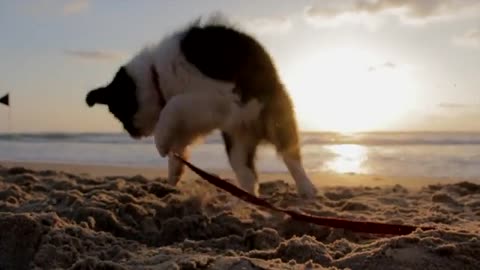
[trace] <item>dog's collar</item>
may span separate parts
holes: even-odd
[[[155,65],[151,65],[150,69],[151,71],[152,80],[156,91],[157,91],[159,98],[158,102],[162,109],[164,107],[166,102],[162,92],[161,89],[160,85],[158,72],[157,72],[155,67],[153,66]]]

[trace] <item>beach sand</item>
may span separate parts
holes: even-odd
[[[478,269],[480,264],[480,185],[468,182],[448,182],[431,179],[404,179],[366,175],[319,174],[314,176],[316,184],[320,186],[320,193],[315,200],[304,200],[297,197],[289,176],[280,174],[262,175],[261,196],[278,206],[321,216],[336,217],[357,220],[428,226],[436,226],[435,230],[426,231],[418,230],[406,236],[394,236],[359,233],[298,222],[279,214],[269,212],[243,202],[201,180],[190,172],[176,188],[165,184],[165,172],[157,169],[37,163],[0,162],[0,269],[423,269]],[[224,176],[232,176],[227,172],[219,172]]]

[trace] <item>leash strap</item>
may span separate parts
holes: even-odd
[[[391,224],[374,222],[353,221],[349,220],[334,218],[315,216],[281,208],[276,207],[265,200],[257,197],[220,178],[220,177],[209,173],[197,167],[185,160],[180,155],[176,154],[174,155],[194,172],[202,178],[218,188],[219,188],[244,201],[257,206],[264,207],[277,212],[281,212],[288,215],[294,220],[325,226],[336,228],[341,228],[356,232],[379,234],[402,235],[408,234],[418,229],[427,230],[431,230],[435,228],[431,227],[419,227],[408,225]]]

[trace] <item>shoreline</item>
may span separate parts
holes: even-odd
[[[309,174],[314,184],[318,187],[347,186],[347,187],[358,186],[377,186],[381,187],[386,186],[400,185],[412,189],[418,189],[427,185],[444,184],[449,184],[464,181],[463,179],[453,179],[418,177],[400,177],[369,174],[342,173],[324,172],[318,172]],[[147,178],[153,179],[159,177],[166,178],[168,173],[167,169],[163,168],[127,166],[117,165],[98,165],[65,163],[45,162],[23,161],[8,161],[0,160],[0,165],[6,167],[22,167],[36,171],[45,170],[59,171],[76,174],[87,174],[95,177],[116,176],[130,176],[141,175]],[[291,177],[288,173],[265,173],[259,172],[259,181],[260,183],[278,180],[282,180],[292,184],[294,183]],[[224,178],[234,179],[235,177],[232,171],[226,170],[207,170],[210,172],[219,175]],[[185,174],[182,180],[199,179],[197,175],[188,169],[186,169]]]

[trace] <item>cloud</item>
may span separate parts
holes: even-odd
[[[397,65],[395,63],[388,61],[384,63],[383,66],[387,68],[396,68]]]
[[[473,14],[480,9],[480,1],[474,0],[349,0],[345,1],[318,1],[313,5],[306,8],[304,15],[306,20],[313,25],[336,25],[346,22],[355,22],[367,24],[378,24],[382,17],[389,16],[393,16],[398,18],[405,23],[424,23],[434,20],[452,17],[463,12],[470,12]]]
[[[303,16],[305,21],[309,24],[316,27],[334,27],[345,24],[359,24],[364,25],[370,28],[375,28],[382,22],[382,18],[373,16],[369,14],[357,11],[354,6],[352,1],[318,1],[315,5],[306,7]]]
[[[287,17],[271,17],[267,18],[243,19],[241,25],[251,32],[259,34],[282,34],[290,31],[292,27],[292,20]]]
[[[415,19],[424,19],[447,15],[458,12],[464,9],[478,4],[478,1],[474,0],[424,0],[420,1],[416,0],[382,0],[372,1],[362,0],[360,1],[356,1],[355,6],[356,10],[373,14],[380,13],[386,11],[397,11],[403,14],[406,18]]]
[[[90,4],[89,0],[73,0],[68,2],[63,5],[63,14],[66,15],[70,15],[80,13],[85,11],[88,9]]]
[[[452,103],[444,102],[446,103],[441,103],[437,104],[437,106],[443,109],[453,110],[457,110],[474,109],[479,109],[480,107],[480,105],[471,104],[457,103]]]
[[[475,28],[469,30],[462,34],[453,38],[453,43],[458,46],[473,48],[480,48],[480,28]]]
[[[90,7],[90,0],[36,0],[22,6],[22,9],[27,13],[31,15],[50,16],[56,16],[61,15],[68,16],[81,13],[87,11]]]
[[[376,70],[383,69],[393,69],[397,68],[397,64],[394,63],[390,61],[386,61],[385,63],[378,65],[373,65],[368,67],[368,71],[371,72],[378,71]]]
[[[121,59],[125,57],[125,54],[120,52],[114,51],[91,50],[64,50],[64,53],[69,56],[82,59],[91,60],[102,60],[100,61],[116,60]]]
[[[265,17],[249,17],[230,15],[219,11],[206,16],[204,16],[195,21],[194,24],[198,24],[202,25],[209,24],[217,24],[228,25],[232,26],[236,28],[242,29],[252,33],[261,34],[280,34],[288,32],[292,28],[293,24],[291,18],[287,16]]]

